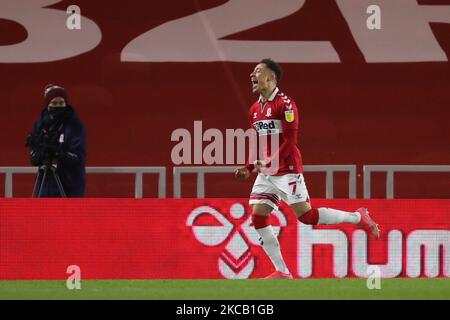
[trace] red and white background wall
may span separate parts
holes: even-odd
[[[172,197],[171,150],[175,143],[170,140],[171,133],[179,127],[193,131],[193,121],[201,120],[204,128],[247,128],[247,108],[256,99],[251,93],[249,74],[260,59],[270,57],[280,62],[286,73],[279,87],[297,102],[300,116],[299,144],[306,165],[353,164],[357,166],[357,198],[363,197],[362,165],[448,165],[450,161],[449,137],[450,73],[450,1],[444,0],[232,0],[152,1],[136,0],[132,2],[34,0],[30,1],[0,0],[0,167],[29,166],[24,140],[42,109],[43,89],[47,83],[60,84],[68,90],[71,101],[87,128],[88,166],[164,166],[168,168],[167,195]],[[16,175],[14,182],[14,199],[0,199],[0,279],[65,279],[67,265],[80,265],[84,278],[245,278],[265,276],[271,269],[248,222],[250,212],[246,201],[252,182],[237,182],[228,174],[206,177],[206,199],[188,199],[196,196],[196,176],[186,175],[183,179],[183,199],[123,199],[134,195],[132,175],[91,175],[87,176],[87,197],[96,199],[72,200],[40,200],[22,199],[30,196],[34,180],[31,175]],[[295,221],[289,208],[284,207],[272,218],[280,227],[280,240],[291,271],[298,277],[346,277],[363,276],[369,265],[380,265],[384,277],[450,276],[450,173],[396,173],[395,196],[398,200],[381,200],[385,195],[385,176],[375,173],[372,182],[372,200],[324,200],[324,178],[317,174],[306,172],[305,176],[314,205],[353,210],[363,205],[368,207],[382,227],[383,235],[380,241],[367,240],[365,233],[350,226],[310,228]],[[367,7],[377,5],[381,10],[381,29],[367,29]],[[81,8],[81,30],[69,30],[66,26],[71,4]],[[144,178],[144,197],[155,197],[157,192],[156,176]],[[348,198],[348,185],[336,178],[334,193],[337,198]],[[0,194],[4,194],[4,184],[0,182]]]

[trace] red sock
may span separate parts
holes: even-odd
[[[317,225],[318,223],[319,218],[319,214],[317,209],[314,208],[312,209],[298,218],[299,221],[305,224],[310,225]]]
[[[255,228],[256,229],[260,229],[265,227],[269,225],[269,216],[254,215],[253,213],[252,217],[252,221]]]

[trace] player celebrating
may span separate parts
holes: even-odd
[[[295,102],[279,90],[276,84],[280,81],[282,74],[281,66],[271,59],[263,59],[250,75],[253,93],[260,95],[259,100],[250,107],[248,115],[252,126],[260,137],[264,136],[279,140],[279,149],[270,151],[270,143],[267,143],[265,158],[251,161],[254,155],[250,154],[249,161],[246,166],[235,170],[236,179],[248,179],[255,168],[258,173],[251,192],[249,203],[253,207],[252,222],[261,239],[263,248],[277,270],[266,278],[293,278],[282,257],[279,243],[268,221],[270,213],[278,208],[280,200],[286,202],[292,209],[300,222],[311,225],[326,225],[344,223],[351,223],[363,228],[378,239],[379,235],[378,225],[371,219],[367,208],[360,208],[354,212],[348,212],[327,208],[312,208],[309,199],[307,188],[302,174],[303,170],[300,150],[297,144],[298,130],[298,112]]]

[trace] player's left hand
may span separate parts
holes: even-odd
[[[263,169],[264,169],[268,166],[267,165],[266,161],[262,160],[255,160],[254,163],[255,168],[259,174],[260,173],[261,173]]]

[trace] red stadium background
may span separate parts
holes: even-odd
[[[178,128],[185,128],[192,132],[195,119],[203,121],[203,130],[247,128],[247,109],[256,98],[251,93],[249,74],[260,59],[270,57],[279,61],[285,71],[279,87],[296,101],[300,116],[300,145],[305,165],[357,165],[357,198],[363,197],[363,165],[450,165],[449,128],[450,86],[450,0],[262,0],[118,1],[28,1],[2,0],[0,6],[0,167],[29,166],[25,139],[42,109],[44,86],[50,82],[64,86],[87,128],[88,166],[167,166],[167,196],[172,197],[171,133]],[[271,271],[268,261],[257,246],[251,245],[238,262],[233,260],[232,249],[222,256],[231,235],[225,241],[208,247],[193,236],[193,227],[185,225],[190,213],[199,206],[211,206],[235,224],[229,210],[236,202],[245,207],[245,215],[236,220],[241,224],[249,214],[246,201],[252,182],[236,182],[229,173],[206,177],[206,197],[223,199],[141,200],[130,199],[40,200],[18,199],[0,201],[0,279],[65,279],[68,263],[82,267],[83,278],[220,278],[219,257],[236,266],[233,272],[242,271],[254,257],[256,267],[249,276],[260,277]],[[394,229],[396,237],[402,236],[402,260],[400,276],[416,276],[417,268],[407,274],[407,240],[415,230],[449,230],[450,173],[396,173],[395,198],[431,198],[435,200],[332,200],[313,200],[315,204],[348,209],[367,204],[384,229],[383,239],[376,243],[369,242],[369,264],[385,264],[387,260],[387,234]],[[134,197],[133,175],[88,174],[87,198]],[[287,225],[280,237],[289,266],[297,277],[308,272],[297,265],[300,227],[289,210],[285,206]],[[320,245],[313,252],[313,277],[332,277],[341,264],[332,262],[332,247]],[[307,172],[305,176],[312,199],[325,197],[324,174]],[[33,175],[14,175],[14,197],[30,197],[34,180]],[[381,9],[381,30],[367,30],[367,6],[377,4]],[[72,13],[65,13],[70,5],[78,5],[82,13],[81,30],[67,30],[66,21]],[[354,276],[352,251],[355,235],[353,227],[344,226],[340,229],[348,239],[348,260],[347,276]],[[372,198],[386,198],[385,173],[374,173],[372,184]],[[183,178],[183,198],[196,197],[196,176],[186,174]],[[345,174],[337,173],[334,188],[335,198],[348,198]],[[156,197],[157,177],[149,175],[144,178],[144,197]],[[439,259],[439,275],[449,276],[449,260]],[[434,271],[426,272],[426,258],[419,261],[422,276],[435,276]],[[448,234],[431,231],[430,236],[434,243]],[[215,223],[212,219],[203,217],[195,222],[208,226]],[[440,251],[447,258],[450,250],[446,241]],[[0,194],[4,194],[4,183],[0,179]],[[235,248],[245,246],[236,238]]]

